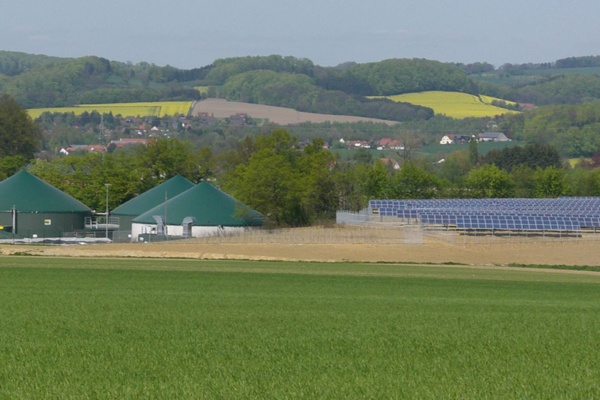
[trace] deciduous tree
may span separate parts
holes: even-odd
[[[32,158],[39,149],[41,144],[41,129],[33,121],[26,111],[15,99],[8,95],[4,95],[0,97],[0,157],[11,156],[22,156],[28,160]]]

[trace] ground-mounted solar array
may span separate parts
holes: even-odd
[[[384,217],[395,217],[404,222],[418,223],[425,227],[441,227],[463,230],[508,231],[537,232],[574,232],[591,231],[596,232],[600,226],[600,197],[563,197],[550,199],[445,199],[419,200],[371,200],[369,204],[374,213]]]

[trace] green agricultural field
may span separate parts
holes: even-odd
[[[89,104],[70,107],[31,109],[28,110],[30,116],[35,119],[45,112],[51,112],[68,113],[72,112],[79,115],[86,111],[89,112],[96,111],[102,114],[111,112],[115,115],[130,116],[155,116],[162,117],[166,115],[178,115],[182,114],[187,115],[193,103],[190,101],[175,101],[171,102],[162,102],[130,103],[100,104]]]
[[[129,259],[125,260],[51,259],[36,257],[0,257],[0,399],[536,399],[600,398],[600,346],[600,276],[471,269],[460,267],[341,263],[337,264],[266,262]]]
[[[370,96],[370,98],[387,98],[397,102],[405,102],[432,108],[436,114],[442,114],[454,118],[481,117],[492,117],[496,115],[511,113],[516,113],[513,111],[498,107],[491,104],[493,100],[504,101],[502,100],[487,96],[476,96],[469,94],[456,92],[428,91],[430,92],[410,93],[392,96]],[[510,100],[504,102],[511,104]]]
[[[202,94],[207,94],[210,88],[209,86],[194,86],[194,90],[195,89]]]
[[[428,156],[435,155],[443,155],[454,151],[463,150],[469,150],[469,143],[445,145],[440,145],[439,143],[421,147],[423,148],[419,149],[419,154]],[[516,141],[511,141],[509,142],[482,142],[478,143],[478,150],[481,155],[485,155],[491,150],[501,150],[508,147],[524,146],[524,142]]]

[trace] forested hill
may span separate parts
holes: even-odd
[[[17,75],[23,72],[47,61],[55,61],[60,60],[60,58],[43,55],[36,55],[18,52],[0,51],[0,74],[12,76]]]
[[[188,71],[184,71],[171,67],[159,67],[146,63],[135,64],[135,65],[109,61],[103,58],[92,56],[73,59],[41,56],[33,56],[22,53],[6,52],[0,51],[0,93],[8,93],[17,99],[21,105],[27,108],[46,107],[57,107],[88,103],[112,103],[117,102],[198,99],[200,94],[195,90],[179,84],[178,80],[191,80],[205,77],[207,70],[202,68]]]
[[[294,108],[301,111],[370,117],[399,121],[427,119],[434,115],[431,109],[414,105],[383,100],[370,100],[357,94],[328,90],[318,85],[314,77],[317,70],[328,70],[317,66],[308,60],[277,56],[240,58],[219,60],[205,67],[188,70],[182,70],[169,66],[161,67],[146,63],[133,64],[114,62],[99,57],[90,56],[74,59],[46,58],[28,62],[17,62],[18,67],[10,69],[11,75],[0,73],[0,93],[10,93],[25,108],[56,107],[82,104],[170,100],[197,100],[203,95],[193,86],[219,87],[216,95],[231,99]],[[0,51],[0,64],[14,65],[14,59],[28,60],[29,55]]]
[[[0,92],[12,95],[26,108],[71,106],[78,104],[176,100],[195,100],[208,95],[240,101],[293,108],[300,111],[361,116],[400,121],[423,120],[433,116],[432,109],[381,99],[367,99],[366,96],[389,95],[427,91],[447,91],[489,95],[503,99],[540,105],[575,104],[600,99],[600,57],[573,57],[550,63],[513,65],[507,64],[496,68],[487,63],[453,64],[421,59],[390,59],[379,62],[359,64],[350,62],[334,67],[321,67],[307,59],[275,55],[220,59],[205,67],[184,70],[168,66],[162,67],[143,62],[137,64],[117,62],[94,56],[78,58],[63,58],[4,51],[0,51]]]

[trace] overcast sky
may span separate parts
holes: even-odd
[[[219,58],[237,56],[278,54],[309,58],[317,64],[328,66],[348,61],[364,62],[395,58],[425,58],[448,62],[465,62],[486,61],[498,66],[504,63],[546,62],[571,56],[600,55],[600,2],[592,0],[505,0],[501,2],[485,0],[308,0],[301,1],[281,0],[172,0],[168,1],[152,0],[3,0],[0,16],[0,49],[65,57],[95,55],[118,61],[146,61],[157,64],[188,68],[204,66]]]

